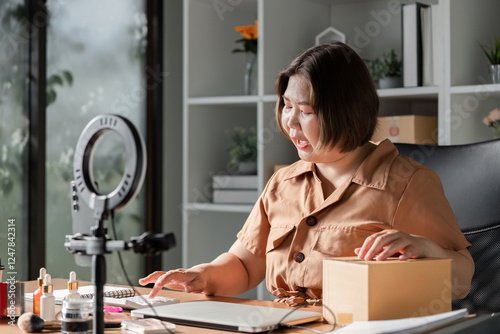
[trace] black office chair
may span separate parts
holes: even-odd
[[[440,146],[405,144],[399,143],[395,144],[401,155],[407,156],[435,171],[441,179],[448,200],[452,208],[461,229],[468,241],[472,244],[470,252],[475,262],[475,270],[469,295],[465,299],[453,301],[453,309],[467,308],[470,313],[482,314],[500,312],[500,139],[485,142],[463,145]]]

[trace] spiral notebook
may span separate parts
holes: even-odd
[[[111,286],[104,286],[103,291],[104,297],[118,298],[122,298],[131,297],[135,295],[135,290],[131,288],[127,288]],[[94,285],[89,285],[87,286],[82,286],[78,288],[78,292],[82,298],[87,298],[91,299],[94,295]],[[52,292],[54,296],[57,304],[62,304],[62,301],[68,293],[68,289],[59,289]],[[33,300],[33,293],[25,293],[25,300]]]

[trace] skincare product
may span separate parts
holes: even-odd
[[[64,300],[61,312],[62,319],[62,323],[61,332],[64,334],[86,334],[91,326],[90,317],[92,310],[93,301],[91,299],[75,298],[69,298]]]
[[[40,316],[40,299],[43,294],[42,287],[44,283],[44,278],[46,274],[46,269],[42,267],[40,270],[39,276],[37,280],[37,283],[38,287],[33,294],[33,313],[38,316]]]
[[[67,283],[68,294],[63,298],[65,299],[80,298],[80,294],[78,292],[78,282],[76,279],[76,273],[72,270],[69,275],[69,280]]]
[[[51,278],[50,274],[45,274],[44,284],[42,287],[43,294],[40,300],[40,317],[44,320],[55,320],[55,298],[53,294],[53,286],[51,282]]]

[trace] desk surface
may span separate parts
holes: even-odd
[[[228,297],[208,297],[202,294],[194,294],[176,291],[162,290],[159,295],[162,296],[177,298],[182,302],[197,300],[210,300],[259,305],[275,307],[290,308],[284,304],[265,301]],[[231,333],[226,331],[219,331],[195,327],[177,325],[176,333],[191,333],[195,334],[200,333]],[[9,319],[0,319],[0,332],[3,334],[20,334],[24,333],[17,327],[17,318],[16,321],[16,326],[8,325]],[[330,331],[333,326],[323,323],[317,322],[315,323],[305,324],[304,326],[321,331]],[[66,288],[66,279],[53,279],[54,289],[62,289]],[[311,333],[310,331],[297,329],[291,329],[283,330],[275,330],[273,333]],[[36,290],[36,281],[30,281],[25,283],[25,292],[30,292]],[[310,306],[304,309],[316,312],[322,312],[321,306]],[[147,294],[151,290],[148,288],[138,287],[137,290],[142,294]],[[27,302],[25,312],[32,312],[32,302]],[[105,333],[120,333],[120,329],[108,329]],[[81,282],[81,286],[90,284]],[[60,310],[60,306],[57,306],[56,312]],[[52,331],[44,330],[44,334]],[[59,333],[53,331],[51,333]]]

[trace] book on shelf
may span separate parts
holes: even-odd
[[[105,285],[103,288],[103,296],[113,298],[122,298],[131,297],[135,295],[135,291],[133,288],[129,288],[110,286]],[[78,288],[78,292],[82,298],[86,298],[91,299],[94,297],[94,290],[95,288],[92,284],[87,286],[81,286]],[[63,298],[69,293],[68,289],[58,289],[53,291],[54,296],[57,304],[62,304]],[[33,300],[33,293],[25,293],[25,300]]]
[[[257,189],[214,189],[213,194],[213,203],[226,204],[253,204],[258,200],[259,194]]]
[[[422,86],[430,86],[434,85],[433,52],[433,29],[432,14],[433,8],[430,6],[420,8],[421,22],[422,50]]]
[[[422,86],[423,65],[422,40],[422,32],[421,9],[429,6],[427,5],[416,2],[417,3],[406,4],[402,6],[402,29],[403,61],[403,81],[404,87],[413,87]]]
[[[441,84],[442,76],[443,65],[441,56],[444,51],[443,26],[443,22],[441,14],[441,4],[433,4],[431,7],[431,13],[432,45],[432,49],[433,53],[432,57],[433,63],[433,85],[437,85]]]
[[[228,174],[224,175],[213,175],[213,188],[216,189],[258,189],[258,184],[257,175],[231,175]]]

